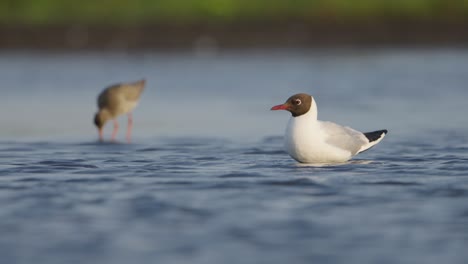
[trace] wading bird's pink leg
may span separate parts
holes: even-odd
[[[117,120],[115,120],[113,121],[114,125],[114,128],[112,133],[112,137],[111,140],[114,141],[115,141],[117,134],[119,126]]]
[[[131,133],[133,125],[133,120],[132,113],[129,113],[128,116],[128,122],[126,138],[128,143],[132,142],[131,141]]]
[[[103,142],[102,141],[104,140],[103,135],[103,129],[101,128],[99,128],[98,132],[99,130],[99,141]]]

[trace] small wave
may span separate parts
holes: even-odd
[[[45,165],[61,169],[65,169],[82,168],[98,168],[97,166],[89,164],[85,164],[81,163],[83,161],[81,160],[44,160],[46,161],[41,161],[35,164]]]
[[[191,181],[177,180],[179,181],[170,181],[158,182],[158,184],[169,185],[176,185],[174,186],[183,185],[192,185],[195,183]]]
[[[133,163],[138,163],[140,164],[145,163],[149,163],[153,162],[153,160],[145,159],[137,159],[139,160],[135,160],[129,161]]]
[[[283,150],[265,150],[258,148],[253,148],[243,153],[243,154],[248,155],[284,155],[287,153]]]
[[[268,143],[266,144],[273,143],[277,143],[282,144],[283,142],[284,137],[282,136],[267,136],[263,138],[261,142],[264,143]]]
[[[9,169],[4,171],[4,173],[9,174],[25,173],[38,174],[43,174],[59,172],[59,170],[55,168],[54,169],[46,168],[45,168],[41,166],[36,166],[30,165],[32,166],[28,166],[12,168]]]
[[[460,213],[460,215],[461,217],[468,218],[468,209],[465,210]]]
[[[325,185],[321,184],[307,178],[298,178],[294,179],[284,180],[262,181],[261,183],[266,185],[283,186],[307,186],[322,187],[326,187]]]
[[[210,216],[211,214],[209,211],[205,210],[176,204],[165,201],[160,200],[150,196],[140,196],[134,198],[130,200],[128,206],[133,215],[139,218],[144,217],[170,217],[176,214],[180,214],[180,216],[186,216],[200,218],[204,218]]]
[[[28,152],[36,150],[34,148],[26,147],[10,147],[12,148],[8,148],[2,149],[2,152],[10,153],[11,152]]]
[[[9,191],[7,190],[16,191],[22,190],[26,190],[29,188],[26,186],[16,186],[4,185],[0,185],[0,190],[5,190]]]
[[[463,197],[467,197],[468,195],[468,190],[454,187],[449,187],[447,188],[440,188],[428,190],[422,190],[421,189],[420,194],[424,196],[435,197],[450,197],[454,198]]]
[[[442,164],[446,165],[450,165],[457,164],[464,165],[468,164],[468,159],[453,158],[450,160],[442,162]]]
[[[15,180],[15,182],[39,182],[43,181],[43,179],[36,177],[25,177],[27,178],[23,178]]]
[[[149,148],[138,149],[137,152],[157,152],[167,150],[163,148],[153,147],[147,147]]]
[[[92,178],[78,178],[66,179],[61,182],[70,183],[102,183],[113,182],[117,180],[115,178],[107,177],[96,177]]]
[[[194,160],[199,161],[215,161],[222,160],[219,157],[209,156],[205,157],[200,157],[194,158]]]
[[[366,185],[381,185],[398,186],[419,186],[423,184],[416,182],[394,181],[378,181],[376,182],[361,182],[361,184]]]
[[[252,178],[265,177],[267,176],[259,173],[250,173],[242,172],[238,171],[240,172],[233,172],[217,176],[219,178]]]

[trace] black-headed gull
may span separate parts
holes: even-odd
[[[128,113],[128,122],[126,138],[130,143],[133,120],[131,112],[137,105],[145,86],[146,81],[144,79],[130,83],[120,83],[109,86],[106,88],[99,94],[97,102],[99,109],[94,118],[94,122],[98,129],[99,133],[99,139],[103,141],[103,127],[108,120],[113,120],[114,124],[114,127],[112,135],[112,140],[115,140],[119,126],[116,118],[120,115]]]
[[[290,156],[299,162],[304,163],[336,163],[345,162],[357,154],[369,149],[381,141],[387,133],[387,130],[380,130],[366,133],[362,133],[351,128],[339,125],[331,122],[321,121],[317,119],[317,106],[313,97],[307,94],[301,93],[292,96],[283,104],[272,107],[271,110],[287,110],[292,114],[287,127],[285,137],[285,147]]]

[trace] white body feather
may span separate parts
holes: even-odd
[[[381,141],[385,135],[384,132],[378,140],[370,142],[364,134],[348,127],[341,126],[331,122],[326,122],[317,120],[317,106],[313,99],[310,110],[305,114],[295,117],[291,117],[286,130],[285,141],[285,147],[288,154],[296,160],[303,163],[335,163],[344,162],[361,152],[368,149]]]

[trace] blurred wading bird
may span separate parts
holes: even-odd
[[[270,110],[284,110],[289,111],[292,115],[287,127],[285,137],[285,144],[286,150],[290,156],[299,162],[304,163],[338,163],[346,161],[358,154],[369,149],[381,141],[388,132],[385,129],[372,132],[362,133],[351,128],[339,125],[331,122],[321,121],[317,119],[317,105],[313,97],[304,93],[291,96],[284,104],[273,106]]]
[[[131,139],[131,133],[133,122],[132,114],[131,112],[137,105],[145,86],[146,81],[143,79],[138,81],[130,83],[120,83],[109,86],[102,91],[98,97],[97,103],[99,109],[94,118],[94,122],[98,129],[100,141],[103,141],[103,127],[108,120],[113,120],[114,126],[111,139],[114,141],[116,137],[119,125],[116,119],[120,115],[127,113],[128,115],[128,122],[126,138],[129,143]]]

